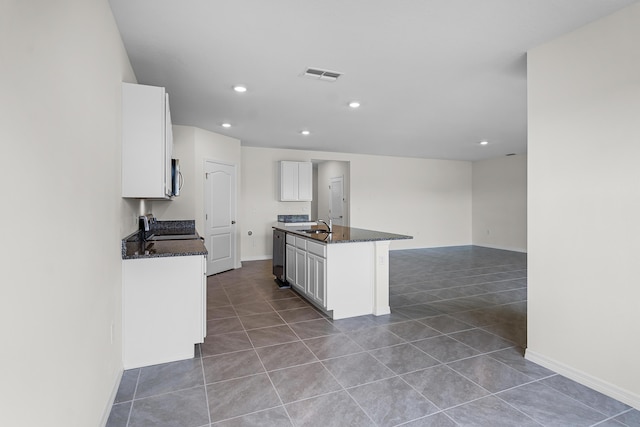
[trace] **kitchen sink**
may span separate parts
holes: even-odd
[[[304,229],[302,230],[298,230],[296,231],[308,234],[327,234],[331,233],[330,231],[322,229]]]

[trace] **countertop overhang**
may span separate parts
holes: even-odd
[[[313,240],[322,243],[330,244],[339,243],[348,243],[365,242],[384,241],[414,239],[412,236],[377,231],[336,225],[332,226],[332,233],[307,233],[299,230],[326,230],[324,224],[319,225],[294,227],[290,226],[285,227],[273,226],[274,229],[282,230],[287,233],[293,234]]]
[[[201,255],[205,255],[208,253],[205,247],[202,239],[196,239],[192,240],[174,240],[152,241],[145,241],[127,242],[123,243],[123,250],[122,259],[138,259],[160,257],[190,256]]]

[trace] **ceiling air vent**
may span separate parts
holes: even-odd
[[[343,73],[332,71],[315,68],[308,68],[301,74],[305,77],[326,81],[332,82],[337,80]]]

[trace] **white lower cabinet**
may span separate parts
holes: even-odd
[[[324,245],[316,243],[308,239],[296,236],[291,236],[287,241],[294,244],[286,244],[286,279],[295,289],[309,300],[324,309],[326,309],[326,261]]]
[[[194,357],[194,344],[203,342],[206,335],[206,261],[204,256],[177,256],[152,258],[123,260],[122,272],[123,276],[123,368],[128,369],[186,359]]]
[[[306,250],[295,246],[295,238],[294,240],[294,244],[286,244],[286,268],[285,277],[288,283],[300,292],[304,293],[306,288]]]

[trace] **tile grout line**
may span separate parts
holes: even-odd
[[[407,278],[397,279],[390,278],[390,280],[404,280],[401,282],[389,285],[391,288],[401,286],[413,286],[428,285],[430,284],[438,287],[424,290],[442,290],[452,288],[464,287],[465,286],[480,285],[488,283],[500,282],[526,279],[527,277],[525,273],[521,273],[525,276],[507,278],[503,278],[498,280],[488,280],[475,283],[457,284],[453,286],[449,286],[436,283],[439,282],[454,281],[472,278],[473,277],[477,277],[488,276],[488,274],[484,275],[475,275],[459,277],[430,280],[421,280],[414,282],[406,282]],[[489,273],[492,274],[503,274],[515,273],[515,271],[511,272]],[[524,272],[528,270],[516,270]],[[424,276],[416,277],[414,278],[421,278]]]
[[[328,395],[333,393],[337,393],[341,391],[345,391],[349,396],[352,400],[369,419],[375,424],[375,422],[368,413],[361,406],[346,389],[342,384],[317,356],[305,342],[300,337],[296,331],[292,329],[294,333],[300,340],[307,349],[318,361],[325,371],[326,370],[336,383],[342,389],[340,390],[326,393],[308,398],[309,399],[316,398],[324,395]],[[288,412],[285,405],[285,410]],[[336,327],[339,331],[341,329]],[[294,403],[293,401],[288,403]],[[292,420],[292,424],[294,424]]]
[[[289,412],[287,409],[281,396],[266,368],[263,361],[254,344],[250,337],[248,337],[251,344],[252,348],[262,367],[266,376],[268,378],[273,390],[275,391],[277,397],[289,420],[292,425],[294,425],[293,421]]]
[[[136,384],[132,398],[128,416],[127,417],[126,427],[128,427],[133,409],[133,407],[136,395],[141,373],[141,368],[138,368],[138,374],[136,380]]]
[[[536,381],[532,381],[532,382],[527,383],[501,391],[497,393],[493,393],[492,396],[493,396],[508,405],[508,406],[521,413],[534,422],[541,425],[541,427],[545,425],[531,416],[520,409],[516,407],[509,402],[501,398],[498,394],[503,392],[517,388],[534,382]]]
[[[203,378],[205,397],[206,406],[207,410],[207,416],[209,421],[209,425],[211,425],[212,424],[211,417],[209,401],[208,394],[207,385],[207,381],[205,372],[204,367],[204,360],[201,346],[199,349],[200,357],[199,356],[200,361],[200,364]]]
[[[348,390],[337,378],[325,365],[322,360],[320,362],[323,367],[331,376],[341,388],[341,390],[332,392],[326,394],[337,393],[344,390],[350,398],[373,424],[376,424],[369,413],[364,409]],[[314,396],[317,397],[319,396]]]
[[[542,381],[555,376],[564,377],[560,374],[554,373],[554,374],[535,380],[535,382],[539,382],[543,386],[559,393],[573,401],[583,406],[601,414],[606,417],[616,417],[624,413],[628,412],[631,408],[620,412],[612,416],[609,415],[592,406],[591,406],[584,402],[579,400],[572,396],[565,393],[564,392],[549,385],[542,383]],[[600,423],[605,420],[600,420],[596,424]]]
[[[461,372],[452,367],[447,364],[446,366],[453,371],[467,380],[481,388],[487,391],[489,394],[480,398],[472,400],[473,401],[479,400],[491,396],[497,398],[518,412],[530,419],[537,424],[544,425],[518,408],[515,407],[508,402],[501,398],[498,394],[506,391],[515,389],[525,385],[531,384],[538,381],[521,372],[498,360],[491,358],[501,364],[506,366],[506,367],[526,376],[532,380],[526,382],[497,392],[493,392],[490,390],[477,383],[470,378],[469,378]],[[476,357],[485,356],[489,354],[487,353],[475,356],[473,356]],[[462,406],[467,404],[472,401],[464,403],[456,406]],[[454,407],[446,409],[448,410]]]
[[[596,427],[608,421],[612,420],[618,423],[622,426],[627,427],[633,427],[628,424],[622,421],[618,420],[616,420],[616,418],[627,413],[634,412],[632,411],[637,410],[631,406],[630,408],[615,415],[609,417],[592,425],[594,427]]]

